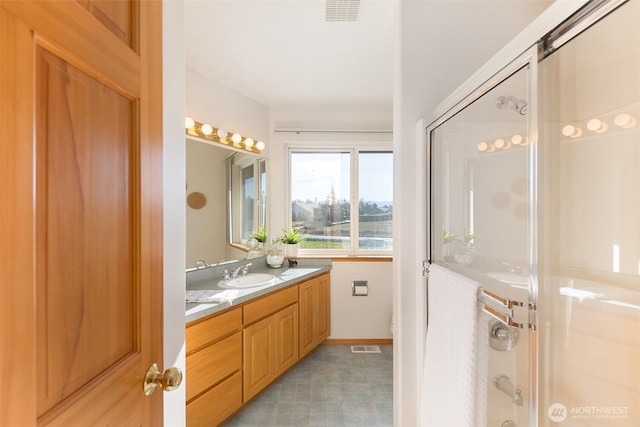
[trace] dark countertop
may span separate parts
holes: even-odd
[[[242,260],[187,272],[187,298],[189,298],[189,291],[208,290],[207,295],[211,297],[211,302],[186,302],[186,323],[196,320],[209,315],[249,301],[256,298],[273,292],[329,271],[332,267],[330,259],[296,259],[298,264],[289,269],[286,258],[282,267],[277,269],[270,268],[267,264],[264,257]],[[218,286],[218,282],[222,279],[225,270],[232,271],[239,266],[245,265],[248,263],[252,263],[248,270],[249,273],[265,273],[275,276],[273,283],[268,285],[258,287],[239,289],[228,289]]]

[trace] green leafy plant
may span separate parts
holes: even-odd
[[[264,227],[261,227],[259,231],[258,232],[254,232],[251,237],[257,241],[263,243],[267,241],[267,236],[266,231]]]
[[[295,244],[300,243],[303,239],[304,241],[304,237],[298,230],[291,228],[293,229],[287,230],[283,230],[283,235],[277,240],[285,244]]]

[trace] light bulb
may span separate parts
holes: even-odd
[[[630,128],[635,126],[636,122],[634,118],[628,114],[626,113],[621,113],[614,118],[614,123],[618,126],[624,128]]]
[[[265,149],[265,143],[262,141],[258,141],[256,144],[256,148],[261,151]]]
[[[201,128],[202,133],[206,136],[211,135],[213,132],[213,128],[211,125],[207,124],[203,124]]]
[[[217,132],[217,136],[222,139],[226,138],[228,136],[228,132],[226,130],[222,129],[218,129]]]
[[[481,141],[477,146],[478,151],[483,152],[485,152],[489,147],[489,146],[486,141]]]
[[[244,142],[245,147],[250,148],[254,145],[254,140],[251,138],[246,138]]]
[[[592,131],[596,133],[602,133],[606,131],[608,127],[607,126],[604,122],[598,119],[592,119],[588,121],[586,126],[588,130]]]
[[[522,143],[523,142],[523,138],[522,135],[518,134],[516,134],[511,137],[511,143],[515,145],[518,145]]]
[[[240,143],[242,140],[242,136],[234,133],[231,138],[232,142],[236,143]]]
[[[565,125],[562,129],[562,131],[561,131],[564,136],[572,136],[575,132],[576,129],[575,126],[571,125]]]
[[[185,117],[185,127],[186,129],[190,129],[194,127],[195,126],[195,122],[193,118],[189,117]]]
[[[581,129],[576,127],[572,125],[565,125],[562,129],[561,131],[563,135],[568,137],[575,138],[576,138],[582,135],[582,133]]]
[[[500,149],[504,147],[505,143],[504,139],[500,138],[494,141],[494,144],[496,148]]]

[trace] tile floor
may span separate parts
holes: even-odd
[[[377,354],[352,354],[349,345],[321,345],[271,385],[234,416],[225,423],[223,427],[268,427],[273,426],[288,427],[317,426],[321,427],[364,426],[393,426],[392,408],[392,345],[380,345],[382,352]]]

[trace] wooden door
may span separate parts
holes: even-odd
[[[0,425],[123,426],[162,426],[162,392],[146,397],[142,390],[142,378],[153,361],[162,366],[162,185],[161,2],[148,1],[14,1],[0,0],[0,181],[3,187],[0,196],[0,376],[5,383],[0,389]]]
[[[244,329],[243,348],[244,357],[243,364],[244,389],[243,390],[244,402],[246,402],[274,380],[275,376],[275,316],[270,316]]]
[[[298,361],[299,347],[298,320],[298,304],[294,304],[275,314],[275,373],[276,377],[284,372]]]

